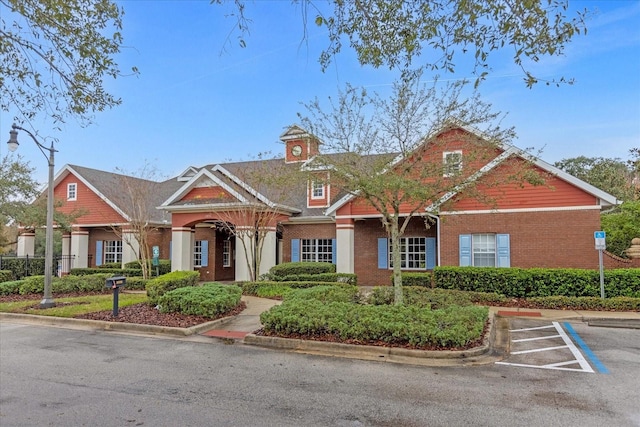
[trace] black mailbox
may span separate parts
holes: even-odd
[[[107,277],[105,287],[113,289],[117,289],[121,287],[126,285],[126,277],[122,276],[116,276],[108,278]]]
[[[119,313],[118,302],[118,296],[120,287],[125,286],[126,284],[126,277],[122,276],[115,276],[106,279],[105,287],[113,290],[113,314],[112,312],[113,317],[117,317]]]

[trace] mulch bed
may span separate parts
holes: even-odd
[[[187,328],[215,320],[219,318],[227,317],[236,315],[243,311],[246,307],[246,302],[241,302],[238,306],[233,309],[214,318],[176,313],[162,313],[154,307],[145,303],[141,303],[119,308],[118,317],[113,317],[113,311],[109,310],[84,314],[76,317],[81,319],[100,320],[104,321],[152,325],[170,327]],[[42,295],[38,294],[32,294],[30,295],[16,295],[0,296],[0,302],[16,302],[20,301],[41,299]],[[69,297],[88,296],[87,292],[82,294],[53,294],[54,300]],[[32,308],[38,308],[37,304]]]

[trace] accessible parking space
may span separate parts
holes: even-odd
[[[606,369],[591,352],[588,347],[575,332],[570,324],[547,320],[510,319],[510,350],[509,355],[505,360],[495,363],[499,365],[532,368],[558,370],[589,373],[606,373]]]

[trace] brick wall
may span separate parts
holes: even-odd
[[[595,209],[589,210],[576,210],[506,213],[451,215],[443,216],[441,223],[441,266],[459,266],[459,243],[458,236],[462,234],[485,233],[506,233],[510,234],[511,258],[511,266],[525,268],[541,267],[546,268],[580,268],[591,269],[598,268],[598,254],[594,247],[595,243],[593,235],[594,231],[600,230],[600,212]]]
[[[283,247],[282,262],[291,262],[291,239],[332,239],[336,238],[336,231],[335,224],[331,223],[324,223],[322,224],[288,224],[284,227],[283,236]]]

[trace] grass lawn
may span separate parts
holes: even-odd
[[[69,318],[88,313],[113,309],[113,294],[106,294],[104,295],[94,295],[78,297],[60,298],[54,298],[56,306],[48,309],[30,308],[39,304],[42,298],[24,301],[0,303],[0,312],[31,314]],[[147,294],[139,293],[135,294],[121,293],[119,296],[119,308],[147,301]]]

